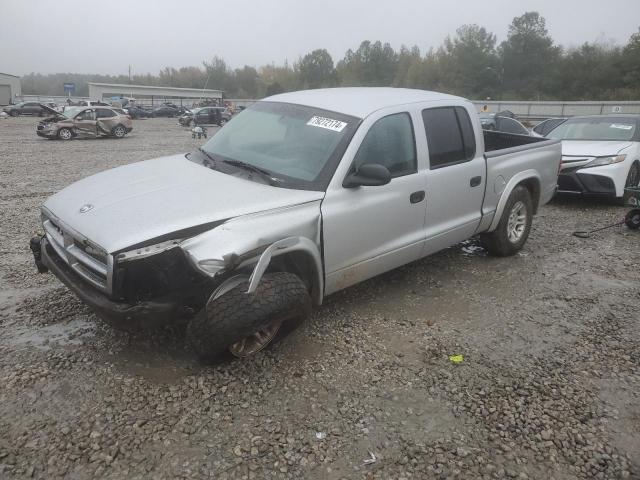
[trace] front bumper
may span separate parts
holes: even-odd
[[[38,271],[42,272],[44,267],[49,270],[64,284],[99,316],[115,327],[123,329],[153,327],[168,323],[179,315],[177,302],[165,301],[148,301],[132,304],[112,300],[88,284],[82,279],[64,262],[60,259],[50,245],[45,237],[34,237],[30,245]]]
[[[55,130],[36,130],[37,135],[44,138],[56,138],[57,136],[57,131]]]
[[[581,167],[569,167],[562,170],[558,177],[558,193],[594,195],[612,197],[616,197],[616,187],[613,179],[607,176],[581,172]]]

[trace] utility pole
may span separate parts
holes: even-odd
[[[131,84],[131,65],[129,65],[128,68],[128,76],[129,84]]]

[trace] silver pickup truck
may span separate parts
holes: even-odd
[[[474,105],[462,98],[426,91],[388,88],[340,88],[280,94],[257,102],[238,115],[200,148],[192,152],[145,161],[109,170],[79,181],[50,197],[42,207],[43,235],[32,238],[31,245],[39,271],[51,271],[99,315],[117,327],[140,327],[182,319],[188,321],[187,336],[201,360],[210,361],[226,350],[239,357],[254,354],[304,318],[330,294],[478,235],[489,253],[503,257],[519,251],[527,239],[534,214],[555,192],[561,156],[559,141],[482,130]]]

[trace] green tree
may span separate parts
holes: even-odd
[[[620,68],[622,75],[624,86],[628,89],[630,94],[635,96],[636,98],[640,97],[640,29],[632,35],[628,43],[624,48],[621,55]]]
[[[203,62],[206,72],[207,77],[202,88],[209,88],[223,90],[229,95],[234,95],[237,90],[233,71],[229,68],[224,60],[218,56],[214,56],[210,62]]]
[[[317,49],[303,56],[297,66],[300,73],[300,80],[304,88],[312,88],[329,87],[335,85],[335,72],[333,59],[326,49]]]
[[[439,85],[442,90],[464,96],[475,98],[495,97],[500,92],[502,80],[502,73],[496,49],[496,37],[483,27],[474,24],[470,25],[464,25],[457,29],[454,39],[447,37],[442,48],[437,52],[441,75]]]
[[[559,62],[561,52],[560,48],[556,47],[546,27],[546,20],[537,12],[528,12],[520,16],[514,18],[510,26],[507,39],[501,44],[500,51],[503,67],[503,77],[504,89],[512,95],[522,99],[539,99],[550,89],[551,77]]]
[[[259,75],[255,68],[246,65],[243,69],[236,69],[235,73],[236,95],[241,98],[254,98],[258,95],[259,85]]]
[[[283,87],[276,81],[275,82],[268,85],[266,91],[266,96],[270,96],[278,94],[285,92],[284,91]]]
[[[397,56],[397,64],[395,77],[393,83],[394,86],[403,87],[408,87],[410,82],[409,73],[414,65],[422,63],[422,60],[420,50],[417,46],[414,46],[410,49],[404,45],[402,45]]]
[[[624,85],[619,72],[621,49],[617,47],[593,43],[585,43],[581,47],[569,50],[559,63],[554,80],[553,91],[557,99],[572,100],[615,99],[618,90]]]
[[[382,44],[379,40],[372,44],[369,40],[362,42],[360,46],[355,52],[350,49],[346,52],[345,57],[338,64],[337,71],[343,85],[386,86],[392,86],[396,75],[398,56],[389,43]]]

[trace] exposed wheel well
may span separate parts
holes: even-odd
[[[529,178],[520,182],[518,185],[522,185],[526,187],[530,194],[532,199],[533,209],[533,214],[537,214],[539,204],[540,194],[541,189],[539,180],[535,178]]]
[[[274,257],[271,261],[267,271],[276,272],[274,271],[289,272],[295,274],[303,281],[313,300],[316,304],[320,303],[323,294],[318,277],[323,272],[318,272],[314,260],[311,255],[302,251],[295,251]]]

